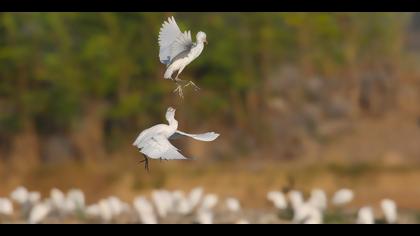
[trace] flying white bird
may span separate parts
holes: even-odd
[[[159,44],[160,48],[159,57],[161,62],[166,65],[166,70],[164,74],[164,79],[172,79],[177,83],[177,87],[173,92],[178,92],[180,97],[183,97],[182,87],[180,84],[181,81],[178,77],[185,67],[200,55],[204,48],[204,43],[207,43],[206,34],[201,31],[196,34],[196,42],[192,41],[191,35],[190,31],[181,32],[174,18],[169,16],[168,20],[163,23],[159,33]],[[200,89],[191,80],[184,86],[193,85],[196,89]],[[172,74],[177,71],[176,77],[173,79]]]
[[[154,159],[167,160],[174,160],[189,159],[180,153],[179,153],[177,148],[170,143],[168,139],[174,139],[183,136],[191,137],[191,138],[202,141],[213,141],[220,135],[214,132],[210,132],[199,134],[190,134],[177,130],[178,126],[178,122],[175,118],[175,108],[169,107],[166,113],[166,119],[169,124],[159,124],[145,130],[140,133],[140,134],[132,145],[137,147],[144,156],[146,158],[140,162],[145,162],[145,166],[146,170],[149,170],[148,165],[148,158]]]

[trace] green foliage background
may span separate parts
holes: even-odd
[[[100,125],[104,130],[106,141],[136,133],[149,124],[161,120],[164,111],[168,105],[184,106],[189,125],[199,125],[205,116],[207,122],[228,127],[258,127],[258,122],[253,114],[262,114],[267,100],[267,79],[282,65],[292,65],[300,68],[305,76],[323,76],[340,80],[343,74],[377,64],[386,63],[398,66],[401,59],[404,29],[412,14],[406,13],[0,13],[0,137],[10,137],[32,126],[39,135],[70,132],[90,110],[100,108]],[[209,44],[201,56],[187,68],[181,78],[194,80],[203,89],[199,94],[189,93],[182,103],[172,92],[174,83],[162,79],[164,67],[158,60],[157,35],[162,22],[170,15],[175,15],[181,30],[190,29],[194,35],[200,29],[207,33]]]

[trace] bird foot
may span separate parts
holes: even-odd
[[[178,95],[182,98],[184,98],[183,94],[182,85],[178,84],[177,85],[177,86],[175,90],[172,92],[177,93],[178,93]]]
[[[183,87],[186,87],[190,85],[193,86],[195,91],[201,90],[200,89],[194,82],[190,81]]]

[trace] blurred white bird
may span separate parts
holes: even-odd
[[[34,204],[38,202],[41,198],[41,194],[39,192],[35,191],[31,192],[29,192],[28,195],[28,201],[32,204]]]
[[[62,213],[68,213],[64,210],[66,210],[64,206],[65,206],[65,200],[66,198],[63,192],[60,190],[56,188],[52,188],[50,192],[50,197],[51,203],[53,208],[61,214]]]
[[[395,202],[393,200],[389,199],[383,199],[381,202],[381,206],[386,222],[390,224],[395,224],[397,221],[398,215],[397,210],[397,206]]]
[[[166,70],[164,74],[164,79],[172,79],[173,73],[177,71],[176,77],[173,80],[177,83],[177,87],[173,92],[178,92],[179,96],[183,97],[182,87],[180,83],[182,81],[178,77],[187,65],[189,64],[200,55],[204,48],[204,43],[207,43],[206,34],[201,31],[196,34],[196,43],[192,42],[191,33],[190,31],[181,32],[174,18],[169,16],[168,20],[163,23],[159,33],[159,47],[160,45],[159,57],[161,62],[166,65]],[[196,89],[200,89],[191,80],[184,86],[193,85]]]
[[[308,201],[308,203],[322,211],[326,210],[327,206],[327,197],[324,191],[320,189],[314,189],[311,191],[311,195]]]
[[[241,210],[241,206],[239,200],[235,198],[231,197],[229,199],[228,197],[225,201],[226,206],[229,211],[233,212],[237,212]]]
[[[208,210],[212,209],[217,205],[218,201],[219,200],[217,195],[213,194],[206,194],[204,198],[200,207],[200,209],[208,209]]]
[[[202,208],[204,209],[199,209],[197,213],[197,220],[199,224],[213,224],[213,220],[214,216],[212,211],[210,209],[206,209]]]
[[[152,200],[156,208],[158,214],[160,218],[165,218],[173,209],[173,200],[172,195],[169,191],[165,190],[154,190],[152,193]]]
[[[180,153],[179,153],[177,148],[170,143],[168,139],[175,139],[181,136],[185,136],[190,137],[197,140],[204,141],[213,141],[220,135],[213,132],[209,132],[201,134],[190,134],[177,130],[178,126],[178,122],[175,118],[175,108],[169,107],[166,113],[166,119],[170,125],[164,124],[159,124],[145,130],[141,132],[132,145],[137,147],[144,156],[144,160],[140,162],[145,162],[145,166],[146,170],[149,170],[148,165],[148,158],[154,159],[167,160],[174,160],[189,159]]]
[[[128,212],[129,210],[129,205],[120,200],[118,197],[114,196],[111,196],[106,199],[111,210],[112,216],[114,216],[116,217],[120,215],[125,212]]]
[[[272,202],[277,209],[283,210],[287,208],[287,201],[285,196],[282,192],[278,191],[271,191],[267,193],[267,199]]]
[[[354,194],[352,190],[348,189],[339,189],[334,195],[332,199],[332,203],[337,206],[341,206],[345,205],[349,203],[353,200],[354,196]]]
[[[19,186],[10,194],[10,198],[14,201],[19,204],[21,209],[20,213],[23,217],[27,218],[30,213],[30,212],[34,205],[38,203],[41,197],[40,193],[35,191],[33,192],[29,192],[25,187],[21,186]]]
[[[197,187],[193,189],[192,189],[189,194],[188,199],[192,208],[193,208],[197,207],[200,202],[203,196],[204,192],[204,191],[202,187]]]
[[[24,187],[23,186],[19,186],[10,194],[10,198],[14,201],[21,205],[29,201],[29,194],[28,190]]]
[[[316,207],[308,203],[304,203],[300,205],[297,205],[294,209],[293,223],[306,224],[322,224],[323,220],[323,216],[321,211]]]
[[[138,214],[140,219],[143,224],[157,224],[158,222],[155,214],[153,208],[152,204],[145,198],[143,197],[139,197],[135,198],[133,203],[134,207]]]
[[[180,190],[177,190],[172,193],[173,198],[173,202],[174,208],[176,213],[183,215],[189,214],[192,210],[192,208],[189,203],[188,199],[186,197],[184,192]]]
[[[111,207],[107,199],[101,199],[98,204],[99,215],[103,222],[107,223],[111,221],[113,216],[112,208]],[[96,210],[95,208],[91,208],[90,211],[92,211]]]
[[[74,208],[74,210],[83,210],[85,206],[85,197],[83,191],[79,189],[72,189],[68,191],[67,196],[67,201],[69,205],[69,208]]]
[[[11,201],[9,199],[5,198],[0,198],[0,215],[11,216],[13,213],[13,205]]]
[[[101,212],[101,210],[99,204],[94,204],[87,206],[85,212],[85,214],[89,217],[95,218],[100,216]]]
[[[293,209],[294,210],[295,210],[299,207],[304,204],[304,200],[303,195],[300,191],[294,190],[293,190],[288,193],[288,196],[290,200],[291,205]]]
[[[357,220],[356,223],[359,224],[374,224],[374,218],[373,211],[371,207],[362,207],[358,212]]]
[[[51,210],[51,207],[49,203],[47,202],[40,202],[42,203],[38,203],[31,209],[28,221],[31,224],[36,224],[40,223],[47,217]]]

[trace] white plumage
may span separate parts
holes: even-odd
[[[167,109],[166,115],[166,119],[169,124],[159,124],[145,130],[141,132],[134,142],[133,145],[139,148],[140,152],[145,155],[146,168],[148,168],[148,158],[154,159],[169,160],[175,160],[186,159],[188,158],[181,154],[177,148],[170,143],[168,139],[172,139],[177,138],[180,136],[185,136],[190,137],[197,140],[204,141],[213,141],[220,135],[213,132],[209,132],[201,134],[188,134],[177,130],[178,126],[178,122],[175,118],[175,109],[171,107]]]
[[[137,212],[140,219],[143,224],[157,224],[158,222],[157,218],[156,216],[152,205],[146,198],[142,197],[139,197],[135,198],[133,203],[134,207]]]
[[[397,221],[398,217],[397,206],[395,202],[393,200],[389,199],[383,199],[381,202],[381,208],[383,212],[386,222],[390,224],[395,224]]]
[[[282,192],[276,191],[271,191],[267,193],[267,199],[272,202],[277,209],[279,209],[283,210],[287,208],[287,201],[285,196]]]
[[[237,212],[241,210],[241,206],[239,200],[235,198],[232,197],[225,199],[225,203],[227,208],[230,212]]]
[[[326,195],[324,191],[320,189],[315,189],[311,191],[311,195],[308,201],[308,203],[320,210],[323,211],[327,209],[328,200]]]
[[[11,201],[9,199],[5,198],[0,198],[0,215],[5,215],[9,216],[13,214],[13,205]]]
[[[51,206],[47,202],[44,202],[36,204],[32,209],[31,209],[28,221],[31,224],[36,224],[40,223],[47,217],[51,210]]]
[[[365,206],[367,207],[362,207],[358,212],[357,220],[357,224],[374,224],[374,217],[373,210],[371,207]]]
[[[341,206],[345,205],[349,203],[353,200],[354,196],[354,194],[352,190],[348,189],[341,189],[335,193],[332,199],[332,203],[337,206]]]
[[[204,43],[207,43],[205,32],[198,32],[196,36],[196,43],[192,42],[191,33],[190,31],[181,32],[174,18],[169,16],[168,20],[163,23],[159,33],[159,47],[160,45],[159,57],[160,61],[167,66],[164,76],[165,79],[172,79],[173,73],[177,71],[176,77],[174,79],[178,85],[174,92],[178,92],[181,97],[183,96],[182,87],[178,82],[182,81],[178,77],[185,67],[200,55],[204,48]],[[194,85],[198,90],[198,88],[191,80],[189,83],[183,86]]]

